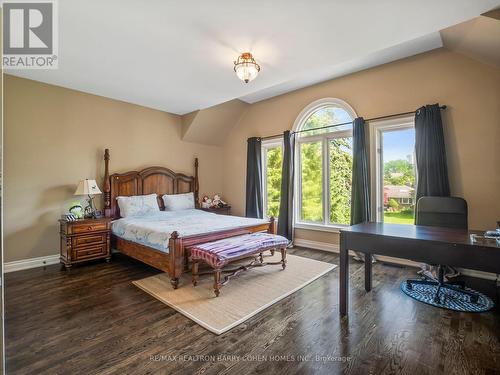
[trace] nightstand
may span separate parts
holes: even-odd
[[[111,218],[100,218],[98,219],[84,219],[73,221],[68,221],[64,219],[59,220],[60,226],[60,261],[68,270],[74,264],[97,259],[105,259],[109,262],[111,257],[110,250],[110,240]]]
[[[230,215],[231,213],[231,206],[228,205],[221,208],[216,207],[206,208],[201,208],[201,210],[208,212],[224,215]]]

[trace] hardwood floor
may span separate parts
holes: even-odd
[[[362,265],[351,260],[351,302],[349,319],[340,320],[338,310],[338,268],[225,334],[217,336],[133,286],[131,281],[158,273],[154,269],[118,254],[110,264],[100,262],[75,268],[68,273],[55,266],[6,274],[6,357],[8,374],[239,374],[373,374],[386,373],[427,374],[487,374],[500,373],[500,315],[498,311],[481,314],[463,314],[435,308],[415,301],[400,292],[399,285],[401,281],[414,275],[414,270],[375,263],[373,269],[373,292],[364,293]],[[293,248],[290,253],[338,264],[338,255],[330,253]]]

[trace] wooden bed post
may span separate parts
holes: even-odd
[[[195,207],[198,208],[199,208],[199,187],[198,168],[198,158],[195,158],[195,166],[194,185],[194,191]]]
[[[109,149],[105,149],[104,156],[105,167],[104,180],[104,186],[103,188],[104,192],[103,197],[104,195],[104,213],[105,217],[110,217],[111,215],[111,191],[109,173],[109,160],[110,158],[109,153]]]
[[[277,234],[277,223],[274,217],[271,217],[269,222],[269,226],[268,233],[273,234]]]
[[[171,284],[174,289],[177,289],[179,284],[179,278],[183,272],[185,259],[184,258],[184,249],[182,241],[177,231],[173,231],[171,235],[169,241],[169,263],[170,270],[169,275]]]

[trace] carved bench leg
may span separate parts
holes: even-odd
[[[221,281],[220,283],[221,273],[221,269],[214,269],[214,292],[217,298],[218,297],[220,293]]]
[[[281,259],[282,257],[281,261],[283,270],[286,268],[286,264],[287,260],[286,259],[286,247],[284,247],[280,249],[281,253]]]
[[[171,278],[170,281],[173,288],[173,289],[177,289],[179,284],[179,278]]]
[[[192,282],[193,286],[195,286],[197,285],[198,275],[198,260],[192,260]]]

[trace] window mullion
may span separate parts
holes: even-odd
[[[301,145],[302,142],[298,141],[296,147],[296,153],[297,157],[296,172],[295,174],[297,179],[297,187],[296,200],[297,204],[296,213],[296,219],[302,222],[302,168]]]
[[[261,159],[263,163],[262,168],[262,187],[263,195],[262,193],[263,199],[263,216],[267,218],[267,193],[268,195],[267,186],[267,152],[268,148],[263,146],[262,151],[262,155]]]
[[[323,150],[323,174],[322,172],[323,180],[323,224],[326,225],[329,223],[330,201],[329,183],[330,177],[329,168],[328,138],[324,136],[322,146]]]

